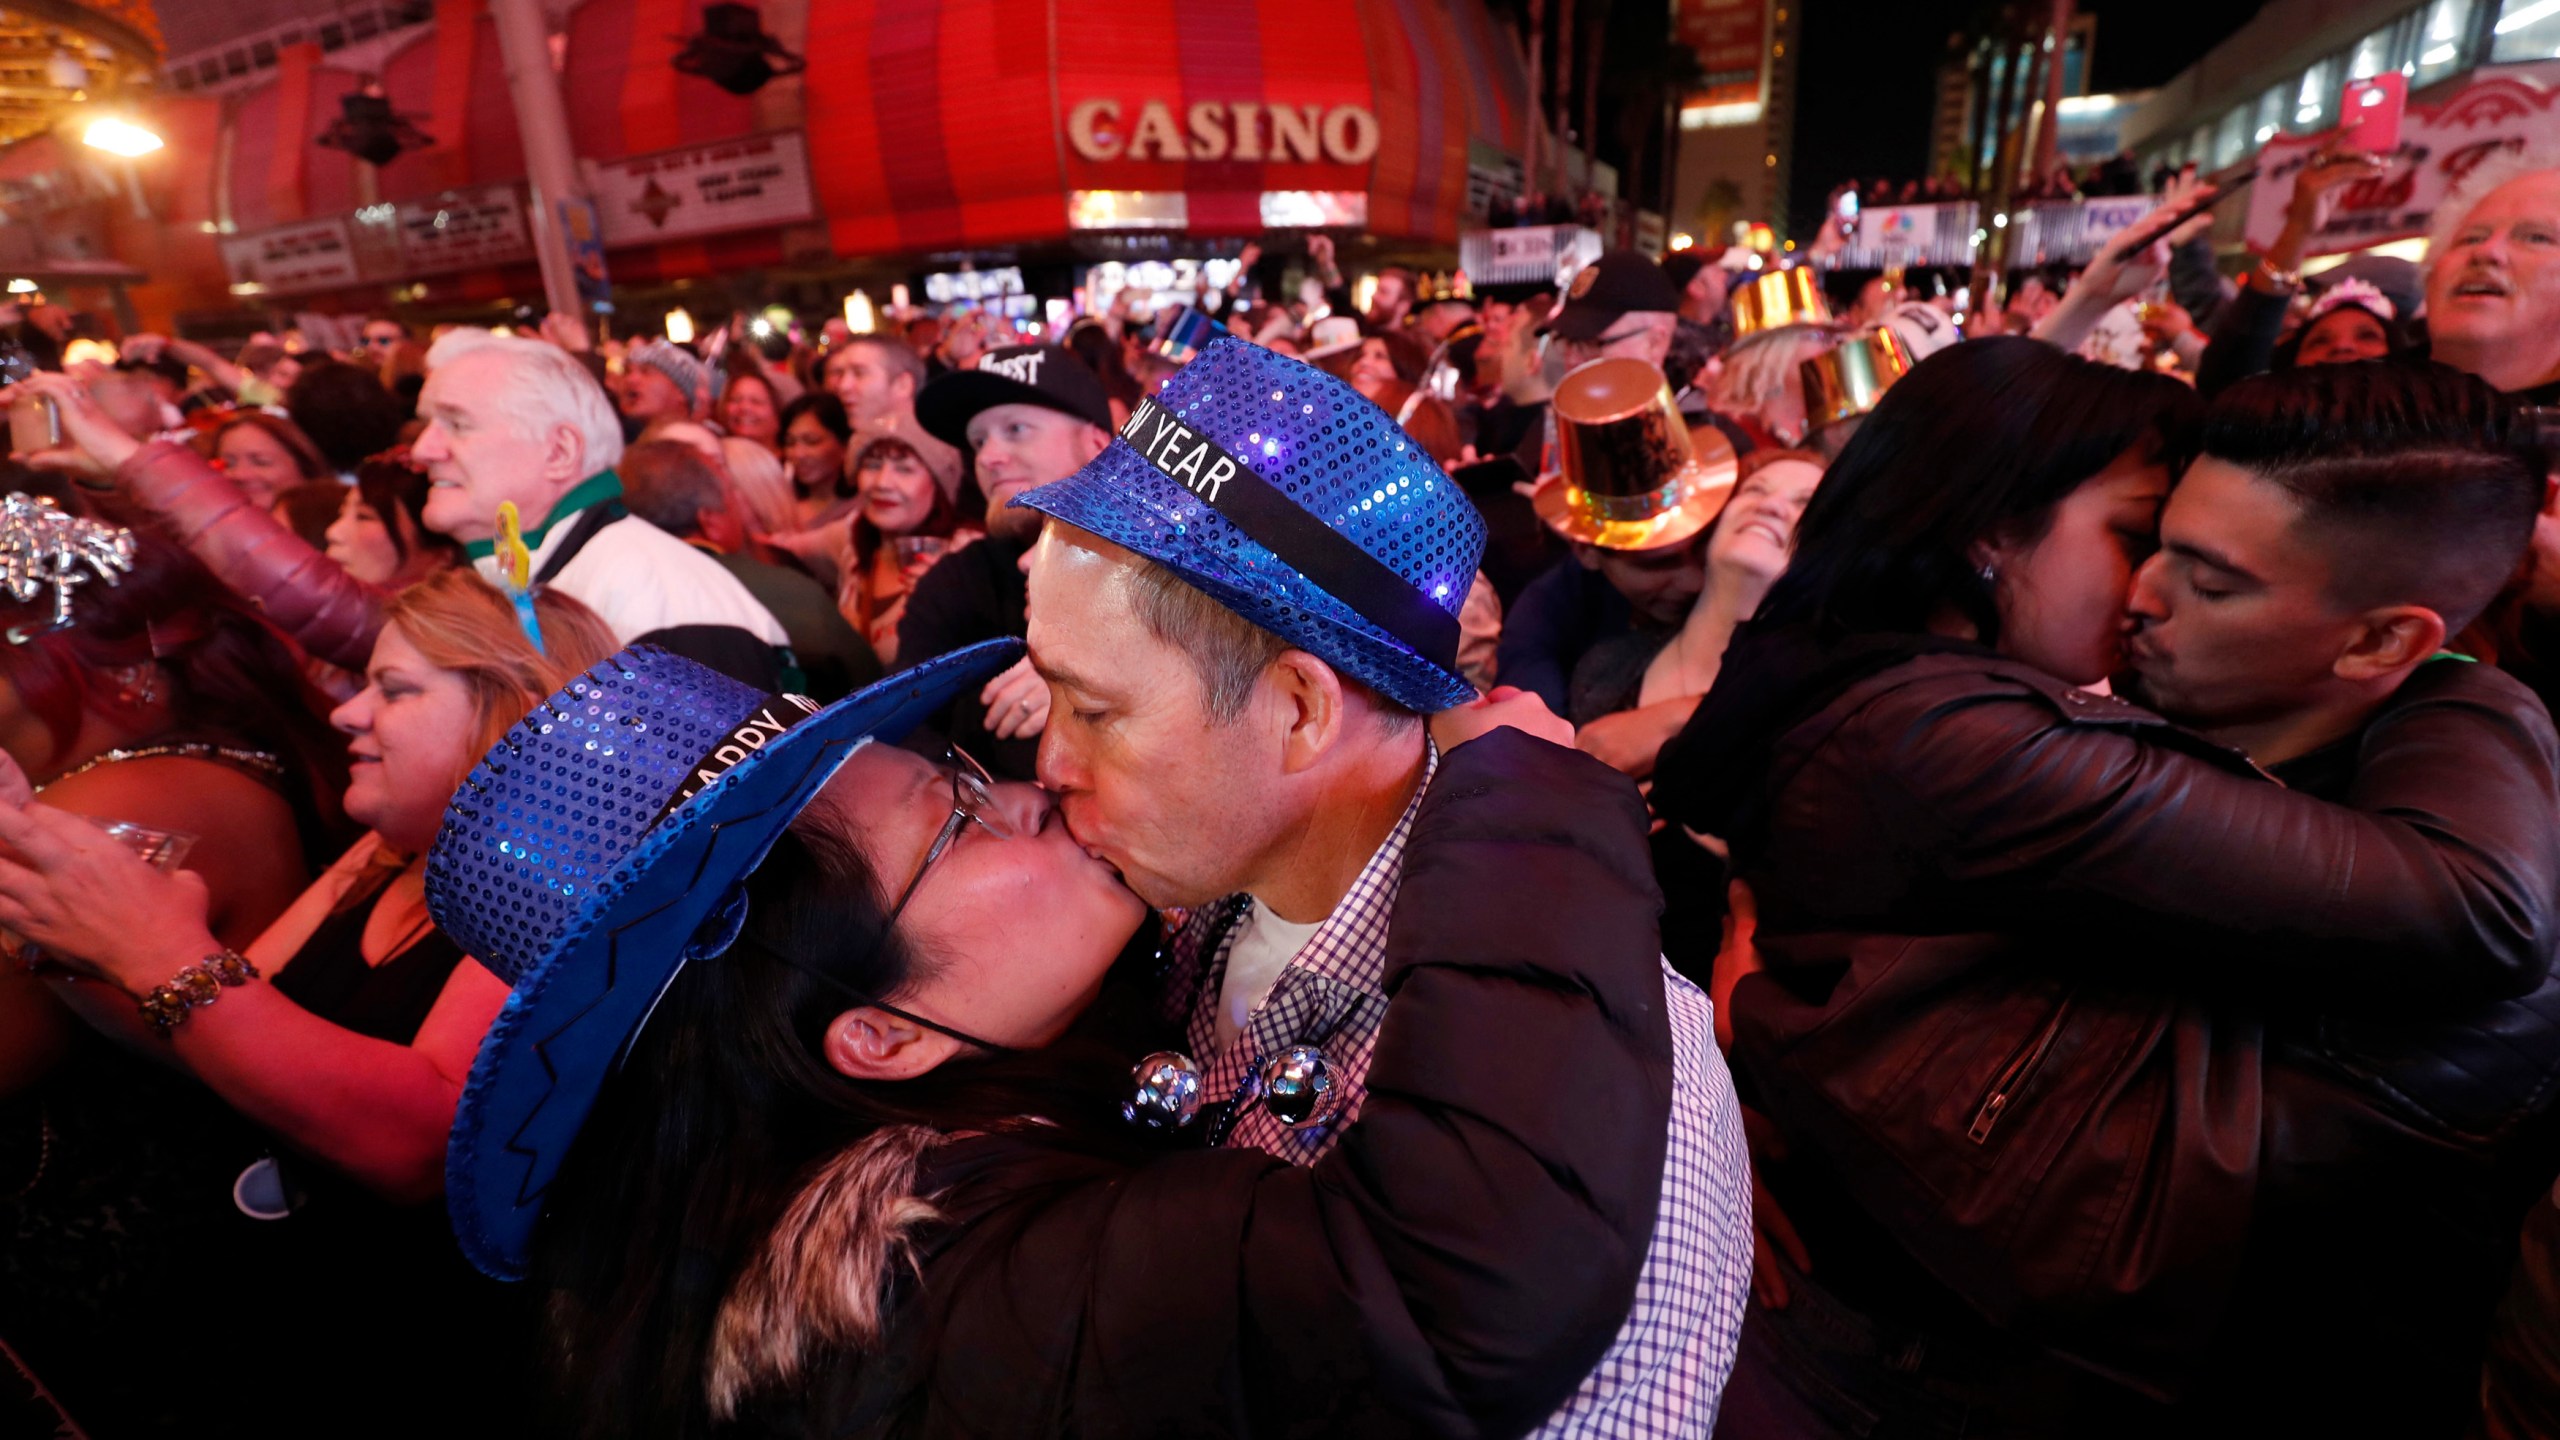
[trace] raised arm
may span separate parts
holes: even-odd
[[[103,476],[133,502],[165,522],[177,539],[234,591],[259,605],[268,618],[319,658],[359,672],[368,664],[380,621],[381,593],[355,578],[258,506],[193,450],[168,441],[140,442],[116,426],[78,383],[64,376],[39,374],[0,394],[0,403],[9,403],[22,391],[45,395],[59,408],[65,444],[24,459],[38,467],[71,473],[94,485]]]
[[[231,589],[258,605],[265,615],[316,657],[359,673],[369,664],[385,596],[302,539],[189,448],[170,442],[154,442],[136,451],[115,470],[118,487],[138,505],[163,520],[177,539]]]

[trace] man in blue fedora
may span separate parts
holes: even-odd
[[[1567,741],[1570,733],[1532,697],[1502,692],[1482,701],[1456,671],[1457,615],[1479,561],[1486,529],[1465,494],[1383,412],[1331,375],[1225,337],[1144,400],[1092,463],[1013,502],[1050,517],[1030,559],[1029,658],[1051,692],[1038,769],[1077,838],[1153,905],[1189,912],[1168,950],[1164,1003],[1185,1031],[1201,1108],[1189,1126],[1209,1144],[1252,1146],[1299,1165],[1313,1163],[1358,1118],[1388,996],[1382,992],[1409,830],[1446,745],[1504,723]],[[1660,1119],[1661,1146],[1627,1158],[1663,1175],[1656,1213],[1628,1219],[1650,1242],[1625,1331],[1545,1434],[1704,1434],[1732,1357],[1750,1258],[1746,1172],[1731,1085],[1712,1043],[1705,997],[1665,971],[1662,1090],[1625,1099]],[[1574,895],[1483,895],[1479,929],[1491,951],[1531,915],[1578,903]],[[1486,1054],[1532,1087],[1572,1057],[1503,1053],[1503,1036],[1485,1035]],[[1301,1104],[1310,1074],[1322,1075],[1322,1104]]]

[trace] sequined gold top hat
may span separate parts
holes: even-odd
[[[1640,551],[1683,543],[1713,522],[1732,492],[1739,466],[1729,441],[1712,427],[1693,433],[1679,414],[1662,372],[1639,359],[1612,357],[1591,361],[1566,374],[1552,397],[1562,473],[1544,479],[1531,498],[1541,520],[1567,539],[1613,550]]]
[[[1893,330],[1882,327],[1845,337],[1835,348],[1800,363],[1808,428],[1814,430],[1863,415],[1872,410],[1885,391],[1912,367],[1908,351]]]
[[[1829,325],[1834,321],[1814,270],[1800,266],[1762,273],[1733,292],[1731,304],[1734,333],[1738,338],[1793,324]]]

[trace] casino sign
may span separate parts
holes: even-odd
[[[688,0],[581,0],[554,7],[554,51],[571,136],[618,285],[877,257],[1098,247],[1161,254],[1156,235],[1228,239],[1317,226],[1359,231],[1383,243],[1452,246],[1496,177],[1515,176],[1533,114],[1516,35],[1475,0],[761,0],[766,30],[796,37],[808,68],[742,97],[675,70]],[[172,170],[152,215],[164,249],[200,249],[211,295],[336,293],[369,309],[395,284],[421,304],[533,293],[524,162],[493,22],[484,0],[420,0],[381,39],[331,50],[304,27],[245,33],[232,51],[175,56],[153,115],[175,154],[212,159]],[[416,124],[426,143],[374,168],[320,144],[349,94],[367,86]]]
[[[1134,106],[1136,123],[1125,132],[1120,129],[1124,106],[1112,99],[1089,99],[1075,106],[1067,118],[1067,136],[1074,153],[1087,160],[1105,161],[1117,158],[1170,160],[1326,161],[1349,166],[1366,164],[1376,156],[1380,141],[1377,118],[1366,106],[1347,104],[1331,106],[1202,101],[1187,106],[1178,125],[1173,106],[1160,99]]]

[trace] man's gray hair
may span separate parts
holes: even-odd
[[[2430,218],[2426,264],[2429,271],[2445,253],[2452,236],[2482,201],[2506,183],[2537,172],[2560,171],[2560,144],[2525,144],[2499,151],[2480,161],[2455,184]]]
[[[622,428],[612,402],[597,378],[576,358],[549,342],[521,337],[499,336],[487,330],[465,327],[448,332],[430,347],[425,361],[430,374],[464,356],[486,353],[502,357],[507,375],[496,391],[496,409],[529,438],[546,434],[555,426],[568,425],[579,433],[584,445],[583,468],[588,475],[616,466],[623,452]]]

